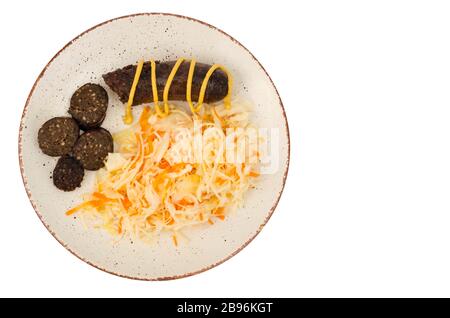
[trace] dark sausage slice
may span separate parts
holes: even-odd
[[[81,165],[77,160],[72,157],[65,155],[59,159],[57,163],[53,172],[53,182],[56,187],[61,190],[66,191],[72,191],[81,185],[84,175],[84,170]]]
[[[44,153],[50,156],[61,156],[69,153],[77,140],[79,135],[79,128],[77,122],[73,119],[69,117],[56,117],[45,122],[38,132],[38,140],[39,146]]]
[[[105,118],[108,105],[108,96],[106,90],[101,86],[96,84],[88,83],[76,90],[71,99],[69,111],[68,111],[84,130],[95,128],[100,126]]]
[[[118,95],[121,102],[126,103],[128,100],[129,94],[133,81],[137,66],[135,65],[129,65],[125,67],[103,75],[105,83]],[[228,89],[228,79],[226,74],[221,70],[215,70],[209,80],[205,94],[205,102],[210,103],[220,101],[227,95]],[[138,105],[153,102],[151,79],[151,66],[150,62],[145,62],[143,68],[134,98],[133,105]],[[186,87],[190,62],[185,60],[180,66],[172,82],[169,93],[169,100],[186,100]],[[159,100],[161,101],[163,97],[163,91],[168,77],[176,61],[171,61],[167,62],[156,62],[156,70],[157,84]],[[197,102],[201,85],[205,76],[211,65],[196,63],[192,85],[192,100]]]
[[[100,128],[95,129],[87,131],[80,136],[73,149],[73,153],[75,158],[80,161],[81,165],[88,170],[97,170],[104,166],[104,161],[107,157],[108,153],[113,152],[113,139],[110,133],[106,129]]]

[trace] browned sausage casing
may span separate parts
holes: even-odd
[[[137,66],[135,65],[129,65],[125,67],[103,75],[105,83],[118,95],[121,102],[126,103],[129,97],[129,93],[133,82]],[[212,75],[209,80],[205,94],[204,102],[209,103],[220,101],[227,95],[228,89],[228,79],[226,73],[218,69]],[[144,63],[142,72],[137,87],[132,106],[153,102],[151,79],[151,62]],[[180,66],[172,82],[169,93],[169,100],[186,100],[186,88],[190,61],[184,61]],[[163,91],[168,77],[176,61],[169,61],[167,62],[156,62],[156,71],[158,95],[160,102],[163,98]],[[211,65],[200,63],[196,63],[192,84],[192,101],[198,101],[199,94],[201,85],[205,76]]]

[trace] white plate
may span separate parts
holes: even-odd
[[[225,261],[237,253],[253,239],[272,215],[283,189],[289,164],[289,136],[287,123],[281,100],[271,79],[253,55],[237,41],[222,31],[203,22],[190,18],[168,14],[150,13],[121,17],[100,24],[86,31],[65,46],[46,66],[34,84],[24,109],[19,135],[19,158],[24,184],[31,202],[40,219],[54,237],[73,254],[88,263],[104,271],[121,276],[135,279],[156,280],[180,278],[204,271]],[[128,239],[113,243],[109,235],[101,231],[83,228],[80,220],[65,216],[64,212],[81,201],[81,194],[90,191],[94,181],[94,172],[87,172],[81,188],[75,191],[66,193],[55,188],[50,177],[57,159],[44,155],[38,147],[37,134],[40,127],[46,120],[56,116],[67,116],[70,97],[77,88],[88,81],[98,83],[107,88],[100,75],[135,62],[141,58],[161,60],[175,59],[179,57],[195,57],[198,61],[225,65],[235,77],[234,94],[251,101],[256,107],[252,120],[261,127],[278,129],[277,157],[279,161],[274,173],[261,176],[257,188],[250,191],[246,197],[244,207],[222,222],[217,222],[212,226],[196,227],[188,232],[190,241],[175,248],[168,237],[162,237],[157,245],[150,245]],[[121,118],[123,107],[116,95],[108,89],[110,102],[104,127],[113,132],[122,128]],[[133,112],[138,113],[141,108],[137,107]]]

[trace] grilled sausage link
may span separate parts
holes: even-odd
[[[103,75],[104,82],[118,95],[121,102],[126,103],[128,100],[129,94],[133,81],[137,66],[135,65],[129,65],[125,67]],[[208,82],[204,100],[206,103],[210,103],[220,101],[227,95],[228,89],[228,79],[226,73],[219,69],[214,71]],[[137,87],[132,106],[153,102],[152,86],[151,81],[151,62],[145,62],[142,71]],[[180,66],[171,84],[169,94],[169,100],[186,100],[186,88],[190,61],[184,61]],[[169,61],[167,62],[156,62],[156,75],[158,95],[160,101],[162,100],[164,88],[168,77],[176,61]],[[192,82],[192,101],[198,101],[199,94],[201,85],[205,76],[211,65],[200,63],[196,63],[195,69]]]

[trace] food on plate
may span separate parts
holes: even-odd
[[[229,140],[235,147],[247,138],[244,128],[250,127],[249,108],[246,104],[234,103],[232,110],[227,110],[224,104],[220,103],[204,109],[201,113],[202,119],[200,123],[186,111],[173,108],[168,116],[161,117],[147,106],[143,110],[137,123],[113,135],[118,146],[117,152],[109,154],[104,167],[97,172],[97,181],[92,192],[86,195],[84,202],[66,212],[67,216],[78,212],[86,223],[92,222],[97,227],[103,228],[113,235],[136,237],[147,242],[154,242],[159,233],[166,232],[170,234],[175,245],[179,245],[179,240],[184,238],[183,230],[194,225],[213,224],[218,220],[223,220],[237,207],[242,205],[245,193],[253,186],[258,175],[258,160],[251,160],[251,156],[257,159],[258,153],[248,153],[242,162],[227,162],[220,145],[224,142],[224,134],[227,129],[233,130],[233,134],[229,136]],[[196,160],[195,137],[194,131],[196,125],[209,136],[203,140],[203,160]]]
[[[231,95],[232,79],[231,74],[222,66],[218,64],[210,65],[198,63],[192,58],[189,63],[183,58],[179,58],[178,60],[169,62],[156,62],[152,60],[145,62],[142,60],[136,65],[130,65],[122,69],[103,75],[104,80],[113,91],[118,94],[119,98],[123,103],[127,103],[125,111],[124,122],[130,125],[133,121],[131,109],[132,105],[138,105],[143,103],[154,102],[156,111],[161,116],[167,116],[169,109],[168,100],[186,100],[194,114],[201,108],[203,102],[212,103],[225,99],[225,104],[229,107]],[[161,98],[164,103],[164,111],[161,111],[158,103]],[[198,101],[197,107],[193,105],[192,101]]]
[[[53,182],[56,187],[61,190],[66,191],[72,191],[81,185],[84,175],[84,169],[78,161],[72,157],[68,155],[63,155],[58,161],[53,172]]]
[[[225,67],[218,64],[209,65],[181,58],[170,62],[139,61],[137,65],[130,65],[103,75],[104,81],[118,96],[120,101],[126,104],[124,120],[128,127],[114,134],[114,139],[108,130],[100,127],[105,117],[108,106],[108,95],[105,89],[98,84],[88,83],[77,89],[71,98],[69,112],[73,118],[59,117],[47,121],[39,131],[39,144],[44,153],[60,157],[53,172],[53,183],[59,190],[72,191],[81,185],[86,170],[96,170],[96,182],[91,192],[86,194],[83,202],[67,211],[66,215],[79,214],[84,221],[92,221],[95,228],[102,228],[115,235],[136,237],[147,242],[154,242],[162,232],[169,232],[175,245],[186,236],[182,233],[188,227],[204,224],[213,224],[218,220],[224,220],[237,207],[242,205],[245,193],[254,186],[259,170],[258,138],[248,138],[246,128],[254,127],[249,119],[251,106],[235,99],[231,108],[232,76]],[[227,150],[238,153],[241,143],[252,146],[239,155],[240,160],[229,160]],[[133,123],[132,106],[145,104],[137,122]],[[173,100],[185,101],[187,107],[183,108],[179,104],[169,103]],[[199,151],[196,145],[199,132],[202,145]],[[85,131],[80,136],[78,125]]]
[[[69,117],[55,117],[45,122],[39,130],[38,133],[38,143],[41,150],[46,154],[50,156],[61,156],[70,153],[79,135],[79,128],[77,122],[73,119]]]
[[[68,112],[73,116],[71,117],[56,117],[49,120],[43,124],[38,133],[38,142],[39,146],[44,153],[51,156],[63,156],[58,161],[53,172],[53,183],[59,189],[65,191],[72,191],[81,185],[84,175],[84,169],[91,170],[97,170],[104,166],[104,160],[109,152],[113,152],[113,142],[111,134],[105,129],[99,127],[105,118],[108,105],[108,96],[106,90],[98,84],[89,83],[80,87],[72,96]],[[86,131],[80,137],[80,130],[79,126]]]
[[[70,106],[68,111],[79,124],[81,128],[85,130],[95,128],[100,126],[105,118],[108,105],[108,95],[105,89],[100,85],[91,83],[87,83],[75,91],[70,100]]]
[[[104,166],[104,161],[108,154],[108,153],[113,152],[114,147],[113,144],[113,139],[110,133],[106,129],[102,128],[99,128],[87,131],[81,135],[75,144],[73,150],[73,154],[75,158],[79,161],[84,169],[89,170],[97,170]]]
[[[104,81],[118,96],[121,102],[125,103],[129,100],[129,95],[137,67],[137,65],[129,65],[125,67],[103,75]],[[154,101],[152,92],[151,73],[152,69],[151,62],[144,62],[139,82],[137,86],[133,102],[133,106]],[[228,89],[228,82],[227,75],[221,70],[217,70],[211,77],[205,95],[205,102],[209,103],[216,102],[223,99],[227,95]],[[188,76],[190,65],[189,61],[183,61],[179,67],[173,79],[169,95],[169,100],[186,100],[186,89]],[[155,61],[156,83],[159,100],[163,100],[163,91],[168,77],[177,61],[161,62]],[[192,82],[192,100],[197,102],[201,85],[206,74],[212,66],[197,62]]]
[[[251,139],[246,133],[247,128],[253,127],[249,119],[251,107],[245,103],[234,101],[231,109],[231,94],[232,78],[226,69],[219,65],[196,64],[195,59],[188,62],[181,58],[174,62],[161,63],[140,61],[137,66],[130,66],[104,75],[105,81],[126,105],[124,121],[129,127],[114,134],[116,152],[108,154],[104,167],[97,172],[96,183],[91,193],[86,194],[83,203],[68,210],[67,215],[77,213],[86,221],[91,221],[96,228],[103,228],[113,235],[129,235],[151,243],[161,232],[167,232],[171,235],[174,245],[178,245],[179,239],[186,238],[182,231],[194,225],[213,224],[218,220],[223,220],[237,207],[242,205],[245,193],[253,186],[259,174],[258,138]],[[251,144],[252,151],[240,152],[240,160],[229,160],[225,148],[237,153],[241,144]],[[133,124],[131,106],[150,102],[154,103],[154,110],[148,105],[144,106],[138,121]],[[185,99],[189,110],[169,103],[170,99],[181,100]],[[202,146],[200,151],[196,145],[199,132]],[[163,103],[163,111],[158,103],[161,98]]]

